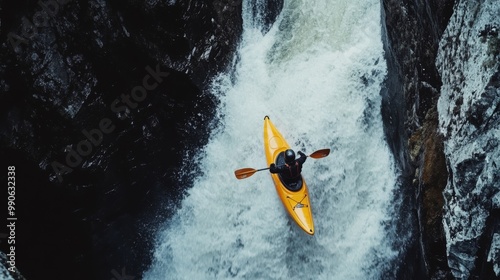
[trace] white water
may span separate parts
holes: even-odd
[[[262,35],[259,20],[250,18],[250,3],[244,2],[244,32],[235,73],[223,74],[214,84],[214,93],[220,97],[220,129],[214,132],[199,161],[206,174],[197,178],[175,215],[159,236],[153,266],[143,275],[147,279],[380,279],[383,272],[389,268],[397,254],[391,247],[384,224],[392,223],[391,201],[395,185],[395,175],[392,158],[384,140],[380,108],[380,88],[386,74],[386,67],[381,39],[379,0],[321,1],[292,0],[285,2],[284,10],[268,34]],[[294,149],[309,153],[322,148],[332,148],[331,156],[321,159],[308,159],[302,170],[309,187],[316,234],[310,237],[290,221],[276,193],[268,172],[260,172],[244,180],[237,180],[233,173],[235,169],[246,167],[265,168],[265,155],[263,149],[263,117],[269,116]],[[234,74],[234,83],[230,82],[230,74]]]

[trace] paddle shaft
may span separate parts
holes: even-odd
[[[249,168],[245,168],[237,170],[234,172],[237,179],[242,179],[247,178],[251,176],[255,173],[259,171],[268,170],[271,168],[269,167],[265,168],[257,169]],[[321,150],[315,151],[315,152],[305,157],[311,157],[315,159],[317,159],[325,157],[329,155],[330,151],[330,149],[323,149]]]

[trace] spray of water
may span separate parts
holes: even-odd
[[[395,173],[391,156],[384,139],[380,108],[380,91],[386,72],[381,36],[379,1],[288,0],[278,20],[267,33],[262,35],[258,13],[251,12],[259,8],[258,3],[243,2],[244,33],[238,52],[238,61],[235,72],[221,74],[213,84],[213,92],[221,101],[218,110],[220,123],[204,150],[204,157],[199,161],[205,174],[196,179],[175,215],[159,236],[153,265],[143,276],[149,279],[379,279],[396,255],[390,245],[384,225],[392,220],[390,203],[395,186]],[[236,180],[232,172],[241,167],[266,168],[263,146],[263,116],[269,116],[294,149],[309,153],[322,148],[332,148],[331,156],[319,160],[307,159],[302,173],[309,187],[316,232],[314,236],[307,235],[290,220],[280,202],[269,174],[264,170],[244,180]]]

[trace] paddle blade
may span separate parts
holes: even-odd
[[[244,179],[249,177],[253,175],[258,170],[251,168],[245,168],[237,170],[234,172],[237,179]]]
[[[310,155],[309,156],[309,157],[317,159],[325,157],[329,155],[330,151],[330,149],[324,149],[316,151]]]

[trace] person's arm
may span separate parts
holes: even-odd
[[[275,163],[273,163],[270,165],[270,169],[269,169],[271,173],[282,173],[284,170],[285,166],[276,166]]]
[[[296,160],[301,164],[302,164],[306,161],[307,157],[303,152],[300,151],[297,153],[301,156]]]

